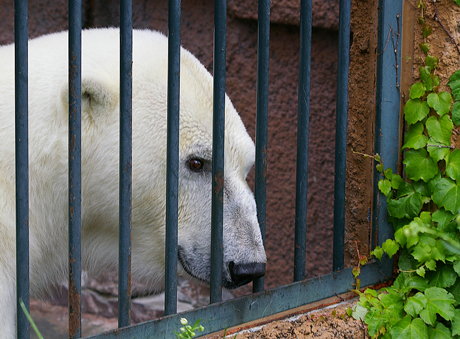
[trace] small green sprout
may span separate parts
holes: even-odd
[[[200,323],[200,319],[197,320],[193,326],[188,325],[188,320],[185,318],[180,318],[180,323],[184,326],[180,328],[180,332],[175,331],[174,333],[175,333],[177,339],[190,339],[195,337],[196,335],[196,331],[202,332],[204,331],[204,327],[203,326],[198,323]]]

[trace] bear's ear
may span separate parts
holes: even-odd
[[[81,86],[82,115],[82,119],[89,118],[94,119],[108,111],[112,111],[116,106],[118,102],[118,93],[117,89],[107,85],[103,82],[95,80],[91,78],[83,78]],[[66,84],[61,91],[61,100],[64,107],[67,108],[68,106],[69,97],[68,84]]]

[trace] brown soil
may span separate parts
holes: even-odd
[[[346,309],[353,306],[357,300],[342,303],[338,305],[317,311],[312,312],[308,314],[270,323],[259,329],[240,333],[237,333],[237,339],[328,339],[353,339],[370,338],[363,323],[347,316]],[[230,334],[225,338],[234,338],[236,334]],[[212,337],[213,339],[222,338],[222,336],[218,337]]]

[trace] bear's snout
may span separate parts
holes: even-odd
[[[257,263],[257,262],[238,264],[234,264],[234,262],[229,262],[229,269],[232,281],[235,285],[240,286],[244,285],[257,278],[261,277],[265,275],[265,269],[266,263]]]

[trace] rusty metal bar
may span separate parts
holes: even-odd
[[[30,326],[25,314],[20,305],[21,300],[29,310],[29,215],[29,184],[28,139],[28,1],[15,0],[14,6],[15,48],[15,166],[16,188],[16,276],[17,298],[17,338],[22,339],[28,339],[30,335]]]
[[[81,218],[81,34],[82,20],[81,11],[82,7],[81,0],[69,0],[69,116],[69,338],[81,338]]]
[[[211,249],[211,284],[210,297],[211,303],[222,301],[222,279],[223,257],[223,202],[224,180],[224,143],[225,121],[225,101],[226,59],[226,18],[227,4],[226,0],[215,0],[214,33],[214,96],[213,135],[212,174],[212,210]]]
[[[120,151],[119,206],[119,272],[118,295],[118,326],[121,327],[129,326],[130,322],[131,280],[131,227],[132,201],[132,27],[132,0],[121,0],[120,5]]]

